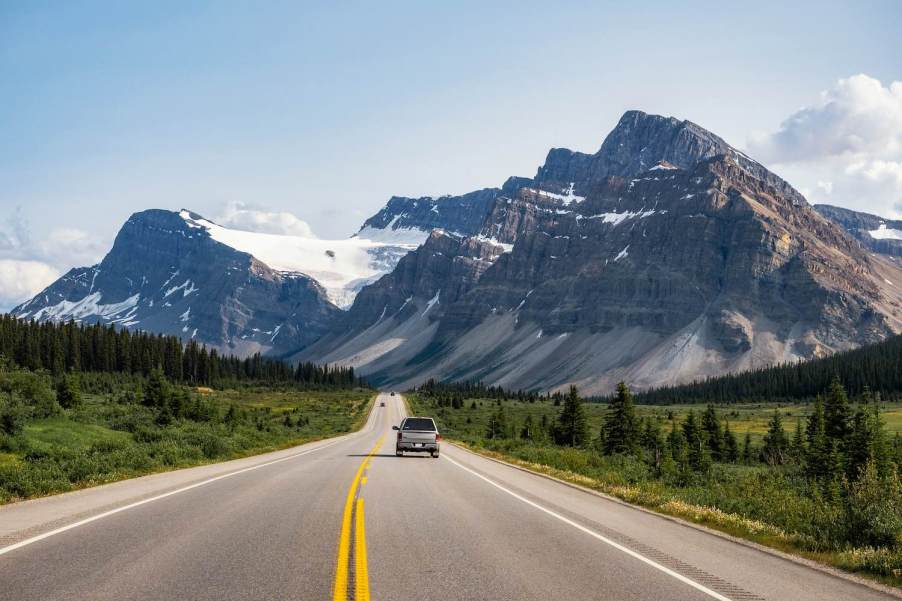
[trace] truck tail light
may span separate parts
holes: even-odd
[[[402,435],[400,431],[398,431],[397,436],[397,440],[400,441],[402,437]]]
[[[437,433],[436,436],[436,442],[440,442],[442,438],[440,434]]]

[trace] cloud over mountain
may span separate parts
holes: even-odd
[[[886,84],[865,74],[858,74],[838,81],[831,89],[822,92],[817,103],[802,108],[787,117],[776,131],[751,137],[748,144],[749,151],[758,158],[773,164],[815,201],[839,203],[863,210],[891,215],[900,213],[899,201],[902,196],[902,80]]]
[[[272,212],[261,209],[239,202],[231,202],[227,206],[222,215],[216,218],[216,222],[225,227],[247,231],[262,233],[288,235],[312,238],[316,237],[308,224],[291,213],[287,212]]]
[[[76,228],[62,227],[53,229],[45,239],[33,240],[28,222],[17,208],[0,226],[0,311],[7,310],[43,289],[71,267],[82,264],[94,264],[105,254],[109,241],[90,236],[85,232]]]

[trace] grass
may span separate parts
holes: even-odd
[[[261,390],[232,390],[192,393],[192,400],[198,399],[212,409],[204,420],[178,419],[165,425],[157,424],[153,410],[138,404],[123,402],[114,395],[83,395],[82,406],[53,416],[28,422],[16,436],[0,435],[0,504],[76,489],[166,470],[226,460],[279,449],[351,431],[362,424],[374,396],[371,390],[279,391]],[[238,410],[230,421],[224,419],[230,406]]]
[[[902,586],[902,549],[856,547],[840,542],[846,519],[840,506],[811,499],[801,467],[794,465],[776,468],[761,465],[714,464],[709,474],[655,474],[644,461],[632,457],[604,456],[593,449],[577,449],[516,438],[489,440],[484,435],[499,406],[491,399],[467,399],[461,409],[433,406],[430,400],[411,394],[406,397],[414,414],[435,416],[444,435],[475,451],[493,457],[610,495],[619,499],[846,570],[857,572],[897,587]],[[740,441],[748,430],[757,445],[775,409],[784,415],[784,425],[791,435],[796,419],[806,417],[811,406],[760,404],[720,406],[717,412],[727,418]],[[548,401],[525,402],[504,400],[502,405],[517,434],[529,414],[538,427],[543,416],[551,423],[560,409]],[[703,411],[705,406],[639,406],[637,413],[667,421],[670,413],[680,421],[690,410]],[[887,404],[883,414],[891,436],[902,429],[902,404]],[[597,436],[606,405],[585,404],[591,429]]]
[[[114,444],[126,442],[132,439],[132,435],[126,432],[116,431],[103,426],[76,422],[66,417],[55,417],[35,421],[25,427],[24,436],[25,440],[29,441],[33,449],[46,450],[57,448],[72,451],[76,451],[101,443],[109,443]]]

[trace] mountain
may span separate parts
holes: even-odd
[[[432,378],[453,380],[476,379],[513,388],[548,390],[576,383],[588,394],[606,394],[622,378],[638,389],[673,384],[779,362],[815,358],[878,341],[902,330],[902,267],[892,251],[900,224],[835,208],[813,207],[789,184],[717,136],[692,122],[629,110],[593,154],[553,148],[533,177],[509,177],[502,185],[459,196],[392,198],[349,239],[333,240],[257,233],[225,228],[192,212],[147,211],[133,215],[121,230],[110,252],[99,265],[73,270],[14,312],[18,317],[108,323],[193,338],[220,349],[244,355],[258,351],[296,359],[352,365],[376,383],[400,388]]]
[[[514,388],[554,388],[576,383],[589,393],[607,393],[620,378],[640,389],[779,362],[817,357],[882,339],[902,329],[902,272],[896,263],[867,253],[846,232],[811,208],[800,193],[769,170],[694,123],[632,111],[625,114],[594,155],[553,148],[533,178],[511,177],[499,191],[490,191],[476,213],[484,215],[481,224],[428,222],[435,230],[420,248],[401,259],[394,271],[362,290],[331,332],[296,356],[353,365],[377,383],[401,387],[432,377],[440,379],[477,379]],[[449,198],[436,200],[439,214],[457,215],[463,208]],[[386,207],[376,223],[385,224],[405,211]]]
[[[813,206],[820,214],[838,224],[870,250],[874,252],[894,257],[902,257],[902,220],[893,221],[875,215],[823,204]]]
[[[469,193],[462,196],[424,197],[416,198],[392,197],[383,209],[367,220],[355,236],[376,241],[388,242],[400,240],[407,241],[412,238],[418,241],[417,246],[425,240],[423,233],[427,234],[434,229],[441,229],[466,235],[473,235],[479,230],[495,200],[501,191],[495,187]]]
[[[73,269],[38,295],[13,310],[15,316],[40,320],[69,320],[106,323],[196,339],[211,346],[243,355],[259,352],[281,354],[302,348],[325,334],[341,315],[340,305],[348,305],[361,287],[392,269],[398,260],[429,234],[411,230],[391,243],[356,238],[333,240],[256,233],[224,228],[190,211],[149,210],[133,215],[121,228],[111,250],[99,265]]]

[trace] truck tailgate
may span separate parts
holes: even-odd
[[[402,442],[417,443],[434,443],[436,439],[436,432],[416,431],[404,431],[401,438]]]

